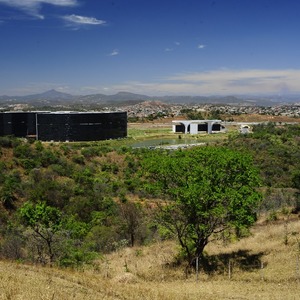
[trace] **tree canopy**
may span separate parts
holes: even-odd
[[[162,151],[151,151],[144,159],[142,163],[143,170],[148,180],[147,188],[155,194],[164,197],[167,201],[160,205],[158,218],[162,225],[175,234],[190,263],[197,257],[202,257],[204,248],[208,243],[211,236],[220,232],[229,231],[241,232],[255,222],[256,218],[255,210],[261,198],[257,188],[259,184],[259,178],[257,170],[253,167],[252,160],[250,156],[222,147],[200,147],[189,150],[168,152]]]
[[[60,230],[61,226],[61,213],[58,209],[53,207],[47,206],[45,202],[40,202],[36,204],[33,204],[27,201],[20,209],[19,213],[23,223],[34,231],[36,238],[39,238],[45,242],[47,246],[50,263],[52,263],[54,259],[54,255],[53,246],[55,234]]]

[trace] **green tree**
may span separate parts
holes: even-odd
[[[148,184],[145,188],[152,193],[161,196],[167,196],[167,201],[159,206],[158,221],[165,227],[177,236],[180,245],[191,266],[196,258],[203,258],[203,251],[213,235],[224,231],[238,233],[242,232],[255,222],[256,218],[255,210],[261,198],[256,189],[259,184],[259,176],[252,164],[250,156],[222,147],[204,147],[183,151],[175,151],[171,152],[153,151],[148,153],[142,163],[144,173],[148,179]]]
[[[17,195],[20,193],[20,187],[21,183],[20,174],[16,171],[10,174],[5,176],[6,175],[2,174],[3,179],[2,177],[3,182],[0,188],[0,199],[6,209],[14,209],[15,207],[15,203],[18,199]]]
[[[56,241],[56,236],[59,231],[61,227],[62,222],[61,213],[58,209],[53,207],[47,206],[45,202],[38,202],[37,204],[33,204],[27,201],[20,209],[19,211],[22,223],[26,226],[32,229],[34,239],[46,245],[47,252],[51,265],[54,261],[55,257],[54,245]]]
[[[300,210],[300,170],[296,170],[296,172],[295,170],[292,176],[293,186],[293,187],[297,189],[297,192],[295,193],[296,201],[295,206],[293,210],[294,213],[298,213]]]
[[[138,236],[139,231],[142,227],[143,223],[143,214],[141,206],[136,203],[128,201],[124,203],[120,203],[119,207],[120,211],[121,219],[123,223],[123,229],[127,238],[130,240],[130,244],[132,248],[135,244],[136,240]]]

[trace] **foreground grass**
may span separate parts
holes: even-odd
[[[201,271],[197,281],[195,273],[186,274],[183,266],[176,267],[171,264],[177,251],[175,242],[162,242],[146,247],[125,248],[104,257],[91,268],[80,271],[65,270],[0,261],[0,299],[126,299],[190,299],[299,299],[300,290],[299,251],[300,223],[299,218],[288,222],[283,220],[272,223],[259,224],[254,228],[251,236],[240,241],[225,245],[222,241],[212,242],[207,249],[212,268],[209,273]],[[229,260],[231,264],[231,268],[229,273]]]

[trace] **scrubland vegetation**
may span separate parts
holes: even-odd
[[[253,134],[245,135],[230,133],[227,140],[223,137],[213,146],[170,152],[165,150],[133,149],[123,141],[109,141],[90,143],[44,143],[0,136],[0,250],[1,288],[0,299],[235,299],[296,299],[300,291],[299,279],[300,231],[299,213],[300,209],[300,129],[299,125],[276,126],[272,123],[254,127]],[[195,256],[199,258],[199,274],[196,274]],[[197,160],[200,164],[190,172],[188,167],[196,165]],[[183,170],[186,180],[180,180]]]
[[[300,222],[292,219],[288,224],[288,244],[284,244],[285,230],[284,222],[267,222],[253,227],[251,235],[241,240],[225,245],[221,242],[214,242],[208,245],[207,251],[215,264],[216,269],[210,272],[201,270],[197,281],[195,272],[191,272],[186,276],[185,269],[171,264],[177,252],[176,244],[171,241],[157,242],[148,246],[137,246],[130,248],[124,248],[106,255],[95,261],[93,265],[77,272],[71,269],[52,268],[5,261],[0,261],[0,299],[142,299],[165,299],[169,300],[174,299],[194,300],[203,299],[298,299],[300,288],[300,277],[297,265],[298,249],[296,234],[300,229]],[[231,277],[229,279],[228,264],[229,258],[232,263]],[[260,268],[263,261],[263,269]]]

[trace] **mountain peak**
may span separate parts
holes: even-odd
[[[51,89],[47,91],[40,94],[41,95],[71,95],[66,93],[60,92],[54,89]]]
[[[52,89],[45,92],[39,94],[33,95],[31,95],[31,97],[36,98],[56,99],[58,98],[61,99],[70,99],[74,97],[70,94],[62,92],[60,92],[54,89]]]

